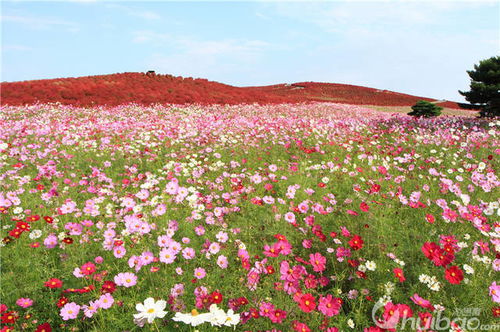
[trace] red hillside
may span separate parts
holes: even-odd
[[[185,78],[168,75],[149,75],[142,73],[124,73],[117,74],[70,78],[52,79],[1,83],[1,105],[20,105],[36,103],[55,102],[66,104],[85,106],[98,105],[115,105],[133,102],[142,104],[161,103],[198,103],[205,104],[270,103],[321,101],[366,105],[395,106],[409,106],[422,99],[431,101],[432,99],[353,85],[311,82],[254,87],[237,87],[201,79]],[[446,102],[447,107],[459,108],[458,104],[451,102]]]

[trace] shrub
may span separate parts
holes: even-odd
[[[412,111],[407,114],[413,116],[418,117],[430,117],[439,116],[441,113],[442,107],[436,105],[430,102],[422,100],[420,100],[413,106],[412,107]]]

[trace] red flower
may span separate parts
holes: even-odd
[[[57,288],[61,288],[63,284],[63,282],[59,279],[55,278],[51,278],[44,284],[46,288],[47,287],[52,289]]]
[[[221,303],[223,299],[223,295],[219,292],[213,291],[210,296],[211,303],[213,303],[217,304]]]
[[[445,278],[452,284],[460,284],[463,279],[463,273],[461,269],[457,266],[451,266],[445,270]]]
[[[377,184],[373,184],[370,189],[370,193],[376,193],[380,191],[381,187],[381,186]]]
[[[73,239],[70,237],[65,237],[63,240],[63,242],[67,244],[71,244],[73,243]]]
[[[428,312],[423,312],[425,313],[418,313],[418,315],[420,319],[420,327],[424,330],[430,329],[432,322],[432,314]]]
[[[21,230],[17,228],[14,229],[9,232],[9,236],[11,236],[15,238],[19,238],[22,233],[22,230]]]
[[[268,274],[274,274],[275,272],[275,270],[273,266],[269,265],[266,268],[267,275]]]
[[[241,306],[245,305],[249,303],[248,299],[244,297],[241,297],[237,299],[239,305]]]
[[[404,277],[403,270],[399,268],[394,268],[393,271],[395,275],[399,280],[401,282],[403,282],[407,279]]]
[[[370,208],[368,204],[366,202],[362,202],[361,204],[360,202],[360,210],[364,212],[368,212]]]
[[[313,295],[309,293],[305,293],[307,294],[302,294],[299,299],[299,306],[301,310],[307,313],[312,311],[316,308],[316,304],[315,299]]]
[[[425,256],[430,259],[433,257],[435,252],[440,250],[440,248],[436,243],[432,242],[425,242],[421,249]]]
[[[354,235],[350,241],[348,242],[352,249],[354,250],[358,250],[362,248],[363,246],[364,241],[362,239],[359,235]]]
[[[116,284],[112,281],[104,281],[103,286],[102,284],[101,292],[104,293],[108,293],[112,294],[116,289]]]
[[[28,223],[20,221],[16,223],[16,229],[18,229],[22,232],[31,230],[30,229],[30,225]]]
[[[31,216],[27,216],[26,219],[27,222],[34,222],[39,220],[40,218],[40,216],[38,215],[33,215]]]
[[[427,222],[431,223],[432,225],[435,221],[435,217],[431,214],[426,214],[426,218]]]
[[[63,296],[58,300],[57,304],[56,302],[57,307],[61,308],[62,307],[69,302],[67,298]]]
[[[35,332],[51,332],[52,330],[51,325],[48,323],[43,323],[36,328]]]
[[[258,310],[254,308],[250,308],[250,313],[253,318],[258,318],[260,317],[259,310]]]
[[[354,259],[355,260],[348,259],[348,264],[353,267],[355,267],[359,266],[360,262],[358,260]]]
[[[43,217],[46,222],[50,224],[54,222],[53,221],[54,219],[52,217],[48,216],[45,216]]]
[[[281,234],[278,234],[274,235],[274,237],[275,238],[280,241],[284,241],[286,242],[288,241],[286,237],[287,236],[285,236]]]
[[[494,307],[493,309],[492,307],[492,312],[494,317],[500,317],[500,307]]]
[[[439,249],[439,251],[434,252],[434,254],[432,258],[433,263],[437,266],[445,266],[451,263],[455,258],[454,254],[450,254],[443,250]]]
[[[13,311],[11,311],[4,313],[1,317],[1,322],[4,324],[14,324],[15,322],[19,317],[17,313]]]

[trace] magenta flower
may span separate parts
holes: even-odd
[[[325,297],[320,297],[318,306],[318,310],[326,316],[331,317],[335,315],[338,315],[341,307],[342,300],[338,298],[334,298],[329,294]]]
[[[15,303],[23,308],[27,308],[33,305],[33,300],[32,300],[29,298],[19,298]]]
[[[326,258],[319,253],[314,253],[316,254],[310,254],[310,258],[309,262],[312,264],[314,272],[321,272],[325,270],[326,266]]]
[[[434,306],[431,303],[431,302],[421,297],[416,293],[410,298],[415,304],[416,304],[422,307],[430,310],[434,310]]]

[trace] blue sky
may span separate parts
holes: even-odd
[[[466,72],[479,60],[500,54],[500,2],[410,1],[361,2],[357,1],[269,2],[180,2],[84,1],[28,2],[19,0],[1,2],[2,51],[1,81],[8,81],[79,76],[153,70],[178,76],[199,77],[239,86],[262,85],[287,82],[314,81],[354,84],[443,99],[463,101],[457,90],[467,90],[470,82]]]

